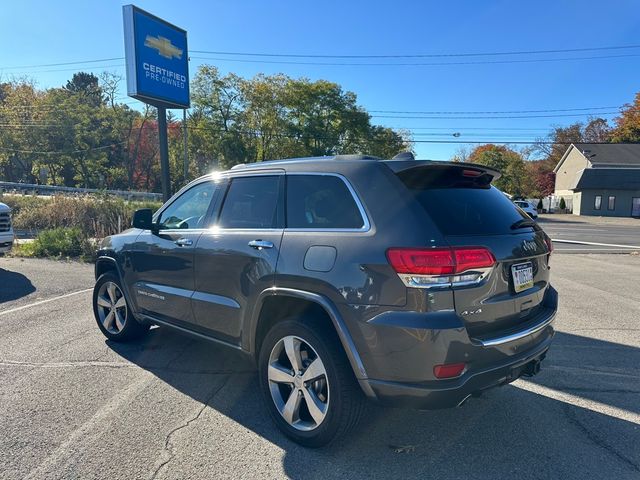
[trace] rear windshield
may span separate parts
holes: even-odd
[[[398,176],[410,191],[444,235],[485,235],[514,233],[511,227],[517,221],[529,218],[519,211],[507,197],[495,187],[480,183],[475,185],[471,182],[451,182],[451,175],[446,175],[447,181],[443,182],[430,176],[429,168],[420,168],[410,172],[402,172]]]

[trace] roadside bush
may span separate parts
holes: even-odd
[[[13,223],[15,229],[33,232],[50,229],[78,227],[88,238],[102,238],[130,227],[134,210],[141,208],[148,208],[157,209],[162,204],[154,202],[135,202],[109,196],[73,197],[60,195],[51,197],[34,197],[10,195],[4,195],[0,200],[10,206],[13,211]]]
[[[16,256],[39,257],[66,257],[81,258],[85,260],[92,260],[95,248],[92,242],[83,233],[80,228],[76,227],[70,228],[61,227],[40,232],[33,242],[23,244],[18,247],[14,253]]]
[[[559,204],[559,206],[560,210],[564,212],[566,209],[566,203],[563,197],[561,197]]]

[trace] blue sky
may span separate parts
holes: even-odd
[[[339,55],[402,55],[494,52],[589,48],[640,44],[640,2],[635,0],[589,1],[387,1],[320,1],[140,1],[135,4],[187,30],[190,50]],[[192,74],[200,63],[214,63],[220,70],[250,77],[258,73],[279,73],[334,81],[357,94],[359,103],[369,110],[449,112],[567,109],[618,106],[631,101],[639,89],[640,48],[569,53],[385,60],[281,59],[287,61],[364,62],[393,63],[518,60],[617,55],[635,55],[603,59],[501,64],[395,66],[341,66],[247,63],[230,60],[249,57],[227,57],[223,60],[191,59]],[[123,60],[107,61],[79,66],[27,67],[35,65],[120,57],[124,55],[121,5],[129,2],[107,1],[20,1],[4,2],[0,38],[0,73],[4,79],[26,74],[42,87],[60,86],[78,69],[99,72],[106,69],[124,74]],[[410,119],[373,117],[374,123],[414,131],[414,139],[443,141],[528,140],[545,134],[552,125],[564,125],[587,117],[566,117],[510,119]],[[416,143],[416,151],[421,158],[448,159],[461,147],[457,144]]]

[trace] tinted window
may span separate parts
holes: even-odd
[[[206,182],[197,185],[189,189],[172,202],[162,213],[160,219],[160,229],[186,229],[203,228],[207,212],[214,194],[216,186],[211,182]]]
[[[350,191],[342,179],[336,176],[322,175],[289,175],[287,179],[287,228],[329,229],[358,229],[364,227],[364,220]]]
[[[501,191],[489,185],[490,178],[473,175],[466,177],[463,169],[447,167],[413,168],[409,171],[401,172],[398,176],[444,235],[483,235],[513,233],[511,226],[517,221],[529,218],[511,202]]]
[[[279,176],[259,176],[255,177],[243,177],[233,179],[224,201],[218,225],[223,228],[277,228],[278,222]]]

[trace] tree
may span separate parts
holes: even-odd
[[[564,212],[566,209],[566,204],[564,198],[565,197],[561,197],[559,204],[559,206],[560,210]]]
[[[620,116],[615,119],[615,126],[611,134],[611,140],[614,142],[640,142],[640,91],[635,96],[634,102],[630,104],[626,104],[622,110]]]
[[[493,183],[496,187],[516,197],[521,197],[528,193],[527,188],[527,169],[521,154],[503,145],[486,144],[478,146],[472,150],[467,160],[472,163],[478,163],[500,171],[502,174],[500,178]]]

